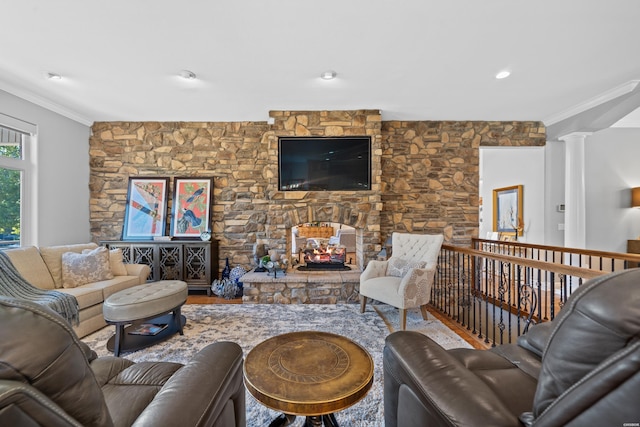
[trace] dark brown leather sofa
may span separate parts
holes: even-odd
[[[429,338],[419,333],[402,331],[388,335],[383,355],[384,377],[384,407],[386,427],[443,426],[612,426],[636,425],[640,422],[640,269],[632,269],[590,280],[573,293],[554,321],[534,326],[514,344],[501,345],[489,350],[459,349],[445,350]]]
[[[242,373],[243,357],[241,348],[236,343],[220,342],[209,345],[196,354],[187,365],[168,362],[148,362],[134,363],[126,359],[113,357],[97,358],[95,352],[78,339],[71,327],[61,316],[45,307],[15,299],[0,297],[0,426],[7,426],[199,426],[246,426],[245,395]]]

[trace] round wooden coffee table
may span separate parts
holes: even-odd
[[[306,426],[338,426],[333,414],[354,404],[363,398],[371,388],[373,381],[373,362],[369,353],[359,345],[345,337],[329,333],[313,331],[303,331],[284,334],[268,339],[254,347],[247,355],[244,365],[245,385],[252,396],[269,408],[283,412],[282,416],[275,420],[270,426],[286,425],[293,421],[296,415],[306,416]]]

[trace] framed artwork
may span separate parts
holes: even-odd
[[[501,233],[510,233],[513,235],[522,235],[524,226],[523,213],[523,185],[517,185],[508,187],[493,189],[493,231]]]
[[[172,205],[171,236],[179,238],[200,238],[201,233],[210,229],[212,199],[213,187],[213,178],[199,178],[195,177],[183,178],[176,177],[174,180],[174,194]]]
[[[122,240],[151,240],[155,237],[165,235],[168,192],[169,184],[169,178],[163,177],[148,177],[142,178],[130,177],[129,179],[125,213],[122,237]]]

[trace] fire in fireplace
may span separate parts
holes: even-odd
[[[324,270],[349,269],[349,267],[345,266],[346,256],[346,247],[342,246],[326,246],[322,245],[316,248],[306,248],[301,251],[304,264],[298,269],[307,270]]]

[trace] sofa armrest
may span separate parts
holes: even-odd
[[[370,260],[360,277],[360,283],[377,277],[381,277],[385,275],[387,269],[388,261]]]
[[[0,380],[0,425],[5,426],[36,425],[44,425],[54,427],[81,427],[83,426],[71,417],[54,402],[37,389],[23,382],[7,380]]]
[[[517,342],[518,345],[536,354],[540,358],[542,358],[544,350],[548,341],[554,325],[552,321],[548,321],[531,326],[527,333],[518,337]]]
[[[133,426],[171,426],[184,425],[194,426],[209,425],[242,426],[246,425],[245,390],[243,380],[243,353],[238,344],[230,342],[216,342],[205,347],[194,356],[189,363],[176,372],[167,382],[135,422]],[[226,421],[221,421],[221,416]]]
[[[139,284],[143,284],[146,283],[149,276],[151,272],[151,270],[149,266],[145,264],[124,264],[127,271],[127,275],[132,276],[139,276]]]
[[[411,331],[401,331],[390,334],[387,338],[383,353],[384,383],[384,405],[385,427],[409,427],[430,425],[489,426],[519,426],[518,414],[503,401],[499,388],[494,388],[495,383],[483,379],[475,373],[486,370],[486,376],[499,371],[509,370],[513,375],[506,375],[499,387],[525,387],[524,381],[515,385],[510,383],[525,379],[525,374],[519,375],[513,364],[494,353],[481,350],[468,350],[468,357],[476,366],[472,369],[466,366],[460,358],[444,349],[428,337],[420,333]],[[529,379],[527,386],[532,397],[536,384]]]

